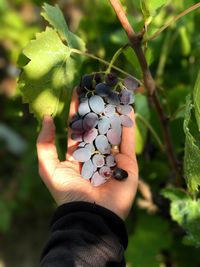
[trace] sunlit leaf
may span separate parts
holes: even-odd
[[[42,15],[58,32],[67,42],[69,47],[71,48],[75,48],[84,51],[85,49],[85,44],[82,39],[70,31],[69,30],[62,12],[58,6],[59,5],[52,6],[46,3],[45,3],[43,7],[44,11],[42,14]]]
[[[184,125],[184,129],[186,137],[185,144],[184,168],[185,177],[187,182],[188,187],[191,192],[197,192],[200,185],[200,164],[198,164],[200,161],[200,145],[199,147],[200,140],[200,136],[197,127],[195,119],[195,116],[192,116],[193,106],[192,101],[190,96],[188,96],[187,100],[185,116]]]
[[[193,98],[195,113],[196,120],[198,125],[198,126],[200,132],[200,70],[198,74],[198,75],[194,89],[193,94]]]
[[[74,76],[75,70],[74,60],[70,59],[70,49],[62,43],[57,33],[52,28],[47,28],[46,31],[36,35],[36,39],[31,41],[24,50],[23,52],[26,57],[30,59],[29,63],[24,68],[20,80],[20,85],[23,96],[24,103],[29,103],[30,111],[35,114],[35,115],[39,121],[45,114],[54,116],[60,113],[64,107],[64,101],[66,101],[66,92],[70,93],[72,89],[71,87]]]

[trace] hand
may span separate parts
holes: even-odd
[[[74,201],[85,201],[98,204],[114,212],[123,219],[125,219],[129,212],[136,193],[138,181],[138,169],[135,151],[135,127],[134,112],[132,112],[130,116],[134,122],[134,126],[131,128],[127,128],[123,127],[122,134],[122,140],[120,148],[120,152],[115,157],[118,167],[128,171],[128,178],[123,181],[118,181],[112,178],[104,184],[98,187],[93,187],[89,181],[82,178],[80,174],[80,170],[81,166],[79,162],[74,161],[71,155],[78,143],[74,141],[70,138],[70,134],[69,132],[68,145],[68,150],[65,161],[59,161],[55,143],[55,126],[53,120],[50,116],[45,116],[43,122],[42,128],[37,141],[37,147],[39,166],[39,173],[52,195],[58,205]],[[77,110],[77,96],[74,94],[70,107],[70,118]]]

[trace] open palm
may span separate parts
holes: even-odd
[[[80,170],[81,166],[79,162],[74,161],[71,155],[77,146],[77,143],[71,139],[69,133],[68,142],[68,150],[65,161],[59,161],[55,143],[55,126],[53,120],[50,116],[44,116],[43,125],[37,141],[37,148],[39,164],[39,172],[41,177],[53,196],[58,205],[74,201],[85,201],[97,204],[109,209],[114,212],[123,219],[125,219],[131,207],[136,192],[138,180],[138,170],[135,152],[135,125],[131,128],[127,128],[123,127],[122,134],[122,140],[120,148],[120,153],[116,154],[115,157],[118,167],[128,171],[128,178],[123,181],[118,181],[114,179],[110,179],[104,184],[98,187],[93,187],[89,181],[82,178],[80,174]],[[77,97],[74,93],[70,108],[70,118],[77,110]],[[134,122],[134,113],[132,112],[130,116]]]

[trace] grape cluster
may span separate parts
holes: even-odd
[[[128,127],[132,127],[133,122],[129,116],[132,110],[132,105],[134,102],[134,91],[138,86],[138,82],[131,77],[127,77],[123,80],[118,78],[116,74],[112,73],[103,76],[97,73],[95,74],[89,74],[82,77],[80,84],[77,89],[79,100],[78,112],[73,117],[70,123],[70,126],[73,132],[71,136],[72,139],[79,142],[78,146],[72,155],[74,159],[82,163],[81,175],[85,179],[90,180],[93,186],[98,186],[106,182],[111,177],[120,180],[127,178],[128,175],[126,171],[116,167],[115,157],[112,154],[112,149],[120,145],[122,130],[122,126]]]

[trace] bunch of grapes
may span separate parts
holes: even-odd
[[[93,186],[98,186],[104,183],[112,177],[118,180],[122,180],[128,177],[127,172],[121,169],[116,167],[115,157],[112,153],[113,150],[117,150],[121,142],[122,126],[127,127],[133,127],[133,122],[129,116],[132,110],[132,105],[134,102],[134,91],[139,85],[137,81],[131,77],[127,77],[123,80],[118,78],[116,74],[112,73],[103,76],[97,73],[95,74],[89,74],[82,77],[80,84],[77,89],[79,100],[78,113],[75,113],[70,123],[70,126],[73,132],[71,136],[72,139],[79,142],[77,149],[73,153],[73,158],[82,163],[81,175],[85,179],[90,180]]]

